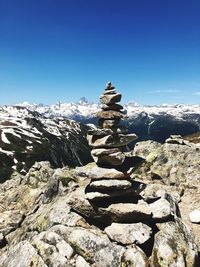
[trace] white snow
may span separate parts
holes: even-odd
[[[10,144],[10,142],[6,136],[5,131],[3,131],[1,135],[1,138],[4,143]]]
[[[0,152],[8,155],[13,155],[14,153],[14,151],[10,151],[4,150],[0,147]]]

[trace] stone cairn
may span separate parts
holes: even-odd
[[[121,125],[121,120],[126,118],[123,112],[123,106],[118,104],[121,100],[121,94],[117,93],[114,87],[111,82],[107,82],[105,90],[102,96],[100,97],[101,107],[102,110],[95,115],[99,118],[98,123],[99,128],[92,130],[88,131],[88,136],[87,136],[89,144],[92,148],[91,154],[98,167],[102,167],[97,171],[107,171],[111,168],[111,172],[120,171],[120,176],[114,178],[111,174],[111,177],[107,177],[104,173],[102,177],[102,179],[98,181],[91,179],[91,183],[87,188],[87,198],[92,201],[115,197],[132,193],[132,184],[130,181],[130,176],[125,172],[121,172],[121,170],[126,164],[126,157],[125,152],[127,149],[127,145],[131,142],[138,138],[135,134],[127,134],[128,131],[126,126]]]

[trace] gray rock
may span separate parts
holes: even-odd
[[[29,171],[25,177],[24,181],[28,184],[34,188],[37,188],[39,185],[39,183],[47,183],[48,180],[53,176],[54,172],[54,171],[51,166],[49,162],[47,161],[43,161],[45,162],[37,162],[31,167]]]
[[[76,259],[75,267],[90,267],[89,263],[84,260],[86,259],[82,258],[84,257],[78,256]]]
[[[100,208],[99,210],[103,212],[104,214],[108,214],[112,219],[113,222],[118,222],[131,223],[136,222],[147,221],[151,220],[151,216],[152,216],[150,209],[147,203],[140,203],[136,204],[130,203],[115,203],[117,204],[112,204],[106,208]]]
[[[196,209],[189,214],[189,218],[192,223],[200,223],[200,208],[198,209]]]
[[[103,104],[114,104],[118,102],[120,102],[121,98],[121,94],[110,94],[106,95],[102,95],[100,98],[100,102]]]
[[[127,174],[117,170],[113,168],[104,168],[94,165],[91,166],[77,167],[74,174],[84,176],[89,178],[92,180],[113,179],[128,179],[130,178]]]
[[[170,217],[171,213],[171,209],[170,204],[166,199],[162,198],[158,200],[157,200],[154,202],[150,204],[149,205],[150,208],[153,215],[153,219],[156,220],[164,220],[164,221],[168,219]]]
[[[107,120],[103,119],[99,119],[98,123],[99,127],[107,129],[112,129],[117,127],[120,121],[120,119],[105,119]]]
[[[71,233],[69,237],[69,241],[71,245],[78,254],[80,255],[87,261],[94,264],[94,266],[104,267],[107,266],[111,266],[116,267],[121,265],[121,260],[122,256],[125,251],[126,250],[122,247],[118,245],[113,244],[108,238],[105,234],[102,234],[98,232],[100,231],[95,231],[83,229],[76,229]]]
[[[166,139],[166,141],[164,142],[168,143],[173,144],[188,145],[189,143],[189,141],[183,139],[182,136],[178,135],[170,135],[170,138]]]
[[[147,141],[138,143],[134,150],[137,155],[145,157],[147,164],[141,168],[137,170],[141,176],[148,177],[149,179],[153,179],[158,178],[165,184],[170,186],[173,185],[177,186],[177,191],[179,187],[181,192],[184,186],[185,187],[194,189],[198,189],[199,185],[200,177],[200,150],[196,144],[183,145],[166,143],[162,145],[154,142]],[[153,175],[147,176],[148,173]]]
[[[123,110],[123,106],[122,106],[118,104],[111,104],[109,105],[103,104],[102,103],[101,108],[106,111],[107,110],[113,110],[118,111]]]
[[[88,136],[87,138],[90,146],[94,147],[95,148],[105,148],[120,147],[125,146],[131,142],[138,138],[137,135],[133,134],[128,134],[126,135],[120,134],[116,136],[111,135],[105,136],[97,139],[96,137]]]
[[[54,239],[51,238],[49,242],[49,238],[46,238],[46,232],[42,232],[32,238],[32,244],[36,249],[38,253],[42,258],[47,265],[48,266],[63,267],[67,266],[69,258],[71,257],[71,250],[72,248],[69,249],[69,245],[58,234],[54,234]]]
[[[133,184],[129,181],[125,180],[121,180],[109,179],[111,180],[106,180],[94,181],[90,183],[90,187],[91,189],[102,190],[111,190],[109,191],[116,190],[120,190],[129,189],[132,185]]]
[[[122,113],[118,111],[108,110],[110,111],[101,111],[96,113],[96,115],[98,118],[107,119],[120,119],[125,117],[126,116]]]
[[[170,222],[159,224],[160,232],[156,233],[155,238],[151,259],[151,266],[162,266],[191,267],[195,267],[197,263],[197,257],[198,253],[196,245],[195,245],[193,237],[189,229],[184,225],[180,219],[177,219],[176,222]]]
[[[104,129],[100,128],[95,128],[97,129],[88,130],[88,135],[99,136],[104,136],[113,134],[113,130],[112,129],[108,129],[102,128]]]
[[[101,192],[90,192],[86,193],[86,198],[91,201],[96,201],[110,199],[120,196],[122,197],[125,196],[132,196],[137,195],[135,190],[132,188],[128,189],[125,189],[127,190],[121,189],[121,190],[119,189],[115,191],[114,190],[110,192],[105,193]]]
[[[109,80],[106,84],[106,89],[104,90],[111,90],[115,88]]]
[[[118,149],[96,149],[92,150],[91,154],[94,160],[97,164],[108,165],[115,166],[120,165],[124,162],[125,158],[125,154]]]
[[[106,234],[108,235],[110,239],[119,243],[121,243],[125,245],[129,245],[134,243],[138,244],[142,244],[146,242],[146,241],[150,239],[152,233],[152,229],[148,226],[146,224],[140,223],[126,224],[116,223],[112,223],[111,225],[106,228],[105,229]]]
[[[5,210],[4,212],[0,213],[0,231],[4,236],[8,234],[12,231],[19,227],[24,218],[24,213],[22,211],[18,210]]]
[[[8,249],[10,250],[2,256],[0,258],[0,266],[11,267],[19,267],[36,266],[47,267],[47,266],[41,257],[37,252],[35,248],[31,245],[31,243],[25,240],[26,241],[23,241],[14,246],[12,246]]]
[[[108,90],[108,89],[103,93],[104,95],[111,94],[116,94],[116,90],[114,89]]]
[[[122,265],[120,266],[137,267],[149,267],[149,261],[147,257],[143,251],[138,247],[135,245],[133,245],[129,247],[125,252],[122,259]],[[151,267],[155,267],[157,266],[153,266]]]
[[[67,201],[70,206],[77,212],[80,214],[84,215],[85,217],[90,218],[97,220],[104,220],[108,221],[110,220],[109,216],[106,215],[98,212],[98,210],[94,208],[86,198],[85,191],[85,189],[84,188],[80,188],[70,194]]]

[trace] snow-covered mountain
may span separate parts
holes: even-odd
[[[129,103],[124,105],[124,111],[128,116],[129,132],[135,132],[140,138],[139,140],[151,139],[162,142],[172,134],[177,134],[186,135],[194,133],[200,130],[200,105],[172,105],[150,106],[140,106],[135,103]],[[61,117],[74,120],[85,124],[90,123],[98,123],[95,117],[95,113],[100,110],[100,104],[90,103],[83,97],[76,103],[58,103],[52,106],[40,104],[39,105],[35,104],[32,105],[27,103],[19,105],[25,106],[32,111],[36,111],[41,114],[48,118]]]
[[[37,112],[29,110],[25,107],[19,106],[4,106],[0,108],[0,181],[9,177],[12,172],[16,170],[22,173],[26,173],[33,164],[37,161],[49,161],[53,167],[61,167],[66,165],[71,166],[83,165],[84,164],[91,160],[90,155],[90,150],[86,139],[87,127],[75,121],[64,119],[61,117],[48,118]]]

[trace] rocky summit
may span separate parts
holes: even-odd
[[[48,161],[34,163],[24,176],[15,169],[11,174],[11,178],[0,185],[0,266],[5,267],[198,267],[200,262],[199,253],[200,249],[199,212],[200,205],[199,186],[199,144],[191,143],[180,136],[172,136],[163,144],[152,141],[141,142],[137,143],[133,151],[129,151],[128,145],[132,138],[136,138],[136,134],[127,134],[126,129],[120,124],[124,114],[122,108],[115,110],[122,96],[116,93],[114,86],[109,82],[101,99],[102,111],[97,114],[99,118],[99,128],[88,130],[88,141],[92,149],[91,153],[95,162],[74,169],[69,167],[53,168]],[[193,231],[186,225],[190,222]],[[119,116],[115,112],[120,112]]]

